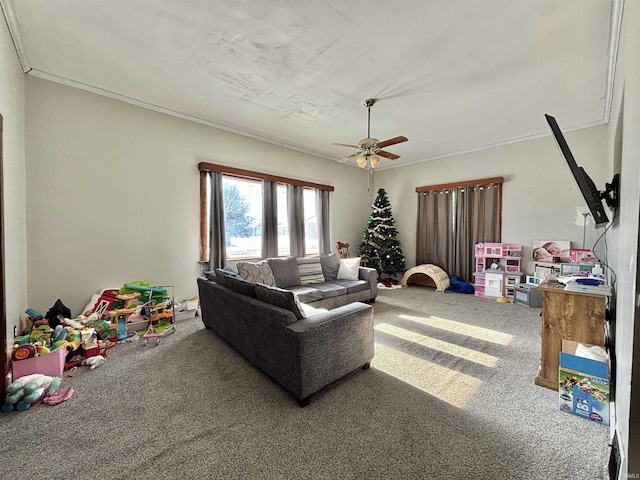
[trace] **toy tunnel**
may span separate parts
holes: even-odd
[[[416,284],[426,286],[435,287],[437,293],[443,293],[450,285],[450,279],[447,273],[438,266],[431,264],[424,264],[422,265],[416,266],[406,271],[401,280],[401,284],[404,288],[409,284]]]

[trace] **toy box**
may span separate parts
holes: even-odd
[[[609,409],[610,392],[609,375],[609,363],[575,355],[579,345],[578,342],[562,339],[562,350],[560,354],[559,381],[559,409],[604,425],[609,425],[610,414]],[[593,345],[581,344],[590,349]]]
[[[53,377],[62,377],[67,353],[67,349],[63,349],[44,355],[16,361],[12,361],[13,379],[15,380],[23,376],[38,373]]]
[[[200,309],[198,308],[193,308],[195,309],[184,310],[177,312],[176,313],[176,321],[178,321],[190,319],[200,315]]]

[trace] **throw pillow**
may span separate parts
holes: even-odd
[[[298,272],[298,265],[295,257],[292,256],[284,258],[274,258],[266,259],[270,267],[275,281],[275,285],[280,288],[285,288],[300,285],[300,276]]]
[[[325,278],[323,274],[321,262],[319,256],[312,256],[308,257],[301,257],[297,258],[297,265],[300,281],[300,285],[305,285],[324,282]]]
[[[225,279],[225,286],[230,289],[238,293],[252,297],[256,298],[255,288],[255,284],[245,280],[240,277],[227,276]]]
[[[257,262],[238,262],[236,265],[239,275],[246,280],[253,283],[260,283],[271,286],[275,286],[276,284],[269,263],[265,260]]]
[[[255,292],[258,299],[267,303],[284,308],[293,312],[297,319],[305,318],[302,307],[298,298],[293,292],[276,287],[267,286],[262,284],[255,284]]]
[[[359,280],[359,275],[360,257],[354,257],[356,258],[341,259],[337,275],[337,280]]]
[[[232,268],[228,266],[223,268],[216,268],[214,272],[215,276],[211,278],[207,275],[208,278],[217,282],[218,284],[226,286],[226,281],[228,277],[240,278],[237,272],[235,272]]]
[[[325,281],[336,280],[340,263],[340,259],[338,257],[335,252],[333,252],[329,254],[321,254],[320,258],[322,269],[323,274]]]
[[[217,280],[216,273],[215,271],[205,271],[204,274],[208,280],[216,281]],[[96,299],[97,301],[97,296]]]

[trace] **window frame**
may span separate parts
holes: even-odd
[[[261,181],[265,180],[287,185],[294,185],[316,190],[325,190],[331,192],[335,190],[333,186],[302,180],[279,176],[217,164],[206,162],[199,162],[198,167],[200,174],[200,263],[209,263],[209,213],[208,188],[208,178],[210,172],[218,172],[227,176],[233,176],[248,180],[257,180]],[[232,261],[238,261],[235,259],[227,260]]]

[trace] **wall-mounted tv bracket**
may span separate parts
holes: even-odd
[[[605,200],[608,207],[614,210],[619,207],[619,174],[615,174],[613,178],[611,183],[605,183],[605,191],[600,191],[600,198]]]

